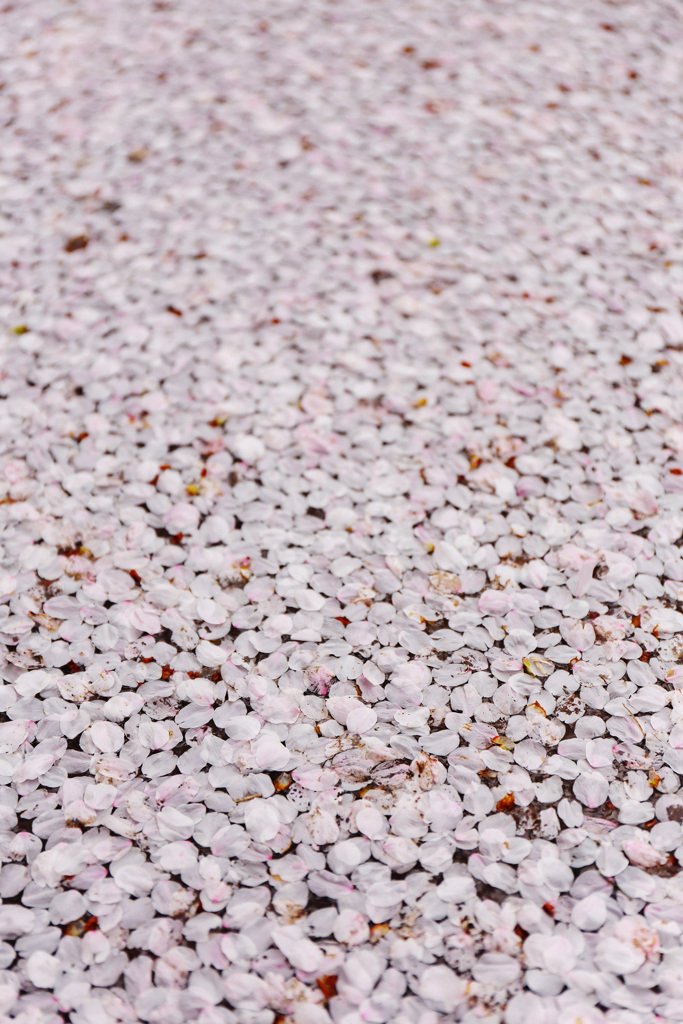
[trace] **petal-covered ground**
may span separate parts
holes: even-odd
[[[683,1020],[683,400],[683,64],[683,8],[663,0],[497,0],[252,0],[14,0],[1,10],[0,419],[0,1020],[28,1024],[608,1024],[663,1024]]]

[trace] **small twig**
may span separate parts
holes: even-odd
[[[626,704],[622,702],[624,707],[634,720],[638,726],[643,736],[645,736],[644,730],[641,724],[637,718],[633,713],[626,705]]]

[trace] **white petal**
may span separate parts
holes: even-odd
[[[288,925],[274,928],[271,933],[272,940],[294,967],[307,972],[313,972],[321,969],[325,960],[325,955],[321,948],[303,935],[301,929],[294,925]]]
[[[442,1012],[453,1013],[457,1005],[464,999],[467,989],[467,980],[458,976],[454,971],[443,965],[436,965],[425,968],[420,978],[418,992],[420,997],[429,1008]]]
[[[361,706],[352,709],[348,714],[346,720],[346,727],[351,733],[363,734],[370,731],[375,725],[377,721],[377,714],[372,708]]]
[[[581,803],[590,808],[600,807],[606,800],[609,790],[609,785],[606,778],[597,771],[582,773],[575,781],[572,788],[575,796]]]
[[[267,842],[271,840],[277,835],[281,822],[276,808],[267,801],[255,800],[246,804],[244,815],[245,826],[252,837],[258,842]]]
[[[381,839],[388,831],[389,826],[385,817],[375,808],[367,806],[360,809],[356,814],[355,819],[358,830],[363,834],[371,839]]]
[[[571,912],[571,922],[582,931],[595,931],[603,925],[606,919],[607,911],[604,897],[596,894],[585,897],[576,903]]]
[[[227,621],[228,615],[225,609],[215,601],[209,598],[204,598],[197,601],[197,613],[205,622],[216,625],[220,625]]]
[[[57,957],[39,950],[31,954],[26,963],[26,974],[30,981],[38,988],[52,989],[62,971],[61,963]]]
[[[112,753],[118,751],[122,746],[125,740],[124,730],[113,722],[103,721],[94,722],[90,728],[89,733],[96,748],[101,751],[107,753]]]

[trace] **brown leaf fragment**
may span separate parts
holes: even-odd
[[[89,242],[88,236],[84,234],[69,238],[64,246],[64,251],[70,253],[86,248]]]

